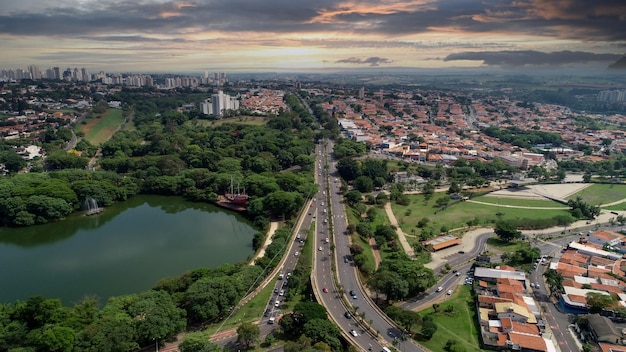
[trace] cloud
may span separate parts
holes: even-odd
[[[450,54],[442,60],[445,61],[466,60],[483,61],[483,65],[494,66],[514,67],[531,66],[558,66],[574,64],[585,64],[591,62],[610,62],[619,59],[622,55],[614,54],[598,54],[589,52],[575,51],[564,51],[545,53],[531,50],[525,51],[504,51],[466,52]]]
[[[392,63],[392,60],[386,58],[376,57],[369,57],[365,59],[361,59],[354,57],[350,57],[350,58],[338,60],[334,62],[336,63],[340,63],[361,64],[367,64],[372,67],[376,66],[380,66],[380,64],[387,64]]]
[[[503,2],[499,1],[417,0],[382,1],[378,0],[327,0],[305,1],[279,0],[219,0],[190,1],[184,4],[174,0],[148,0],[128,1],[114,0],[106,2],[92,0],[49,2],[42,0],[28,0],[29,6],[7,5],[0,13],[0,34],[35,36],[130,36],[140,33],[152,36],[184,37],[193,34],[213,35],[217,33],[270,33],[301,34],[320,33],[354,35],[405,35],[425,33],[489,33],[527,35],[568,39],[626,42],[626,3],[622,0],[538,0]],[[43,4],[58,4],[45,8]]]

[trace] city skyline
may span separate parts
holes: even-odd
[[[40,0],[0,1],[0,46],[3,50],[2,67],[51,66],[60,65],[88,67],[90,71],[179,72],[201,72],[205,70],[256,71],[289,71],[399,68],[471,68],[488,67],[509,69],[528,68],[574,68],[603,69],[625,55],[626,47],[626,3],[618,0],[585,1],[581,0],[478,1],[430,0],[387,1],[323,0],[313,2],[277,0],[190,1],[148,0],[134,2],[81,0],[65,0],[52,3]]]

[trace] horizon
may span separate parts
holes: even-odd
[[[229,72],[311,72],[353,70],[408,69],[601,70],[624,57],[626,50],[626,16],[626,4],[618,0],[601,0],[590,3],[584,0],[540,0],[513,2],[493,0],[483,2],[446,0],[343,0],[322,0],[312,3],[302,1],[270,0],[265,1],[237,0],[222,2],[211,0],[182,2],[173,0],[147,0],[131,3],[115,0],[107,3],[95,0],[63,0],[52,5],[44,0],[0,1],[0,46],[3,50],[3,67],[16,68],[24,65],[86,67],[93,71],[136,72],[202,72],[206,70]]]

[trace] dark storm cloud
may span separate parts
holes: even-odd
[[[334,62],[336,63],[340,63],[361,64],[367,64],[370,66],[378,66],[381,64],[387,64],[392,63],[392,61],[386,58],[376,57],[369,57],[365,59],[361,59],[354,57],[350,57],[350,58],[338,60]]]
[[[445,57],[443,61],[467,60],[472,60],[483,61],[483,64],[491,66],[519,67],[524,66],[556,66],[572,64],[582,64],[592,62],[611,62],[619,59],[622,55],[610,54],[597,54],[588,52],[574,51],[563,51],[547,53],[529,50],[530,51],[514,51],[480,52],[467,52],[451,54]]]
[[[115,1],[98,2],[96,6],[82,6],[52,7],[41,13],[0,11],[0,34],[59,36],[71,37],[86,36],[109,38],[119,35],[121,40],[131,41],[123,34],[147,36],[166,35],[177,37],[205,31],[283,33],[297,34],[330,32],[352,34],[406,35],[442,30],[456,31],[464,33],[522,34],[589,41],[626,42],[626,2],[622,0],[549,0],[515,1],[493,0],[476,1],[470,0],[433,0],[424,5],[415,0],[398,1],[392,10],[380,11],[380,0],[363,0],[353,4],[339,0],[296,1],[290,0],[210,0],[190,2],[188,7],[175,2]]]

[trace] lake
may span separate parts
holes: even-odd
[[[179,275],[188,270],[203,267],[213,268],[225,263],[234,263],[243,261],[253,254],[252,239],[257,230],[241,216],[210,204],[190,202],[178,197],[148,196],[136,196],[129,200],[115,204],[99,214],[91,216],[74,214],[64,221],[24,228],[0,228],[0,302],[7,303],[37,295],[61,299],[65,305],[73,305],[87,295],[96,295],[103,305],[108,297],[139,292],[150,289],[161,278]]]

